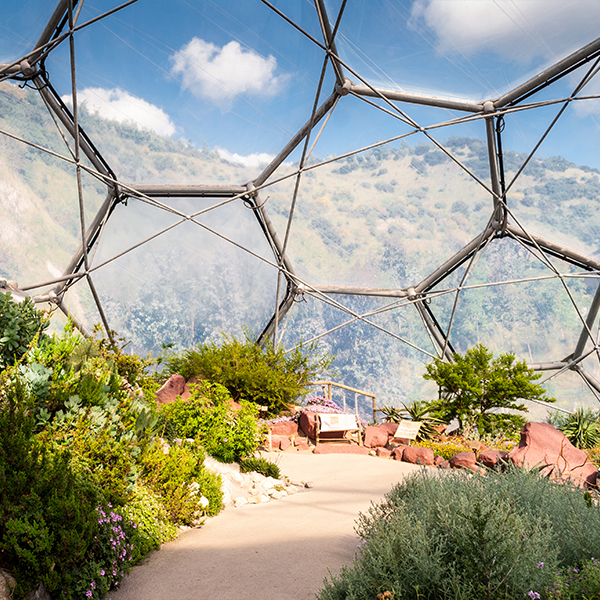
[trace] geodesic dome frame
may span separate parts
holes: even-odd
[[[348,315],[346,321],[334,329],[362,321],[430,356],[435,355],[415,346],[411,341],[372,321],[377,312],[411,306],[415,308],[438,356],[453,360],[452,331],[460,295],[470,288],[468,279],[481,255],[497,240],[508,238],[525,248],[549,273],[537,279],[557,279],[578,314],[581,329],[576,346],[568,356],[552,361],[530,364],[533,369],[553,371],[552,377],[567,371],[577,372],[596,396],[600,398],[600,383],[581,363],[594,353],[600,361],[600,342],[593,333],[600,307],[600,286],[586,315],[565,283],[569,275],[556,266],[552,258],[580,269],[579,277],[598,278],[600,261],[527,230],[509,204],[511,189],[570,104],[597,97],[584,94],[586,86],[598,72],[600,61],[600,38],[589,44],[501,96],[479,102],[386,89],[371,84],[341,58],[334,43],[347,2],[343,1],[333,20],[327,12],[324,0],[315,0],[314,7],[323,37],[318,40],[267,0],[261,1],[290,27],[322,51],[323,63],[314,101],[306,121],[273,160],[251,181],[241,184],[219,185],[204,184],[184,185],[131,184],[120,181],[79,124],[75,47],[75,33],[132,4],[134,0],[79,25],[81,5],[72,0],[61,0],[32,51],[9,64],[0,65],[0,81],[9,79],[35,86],[54,120],[70,153],[66,157],[7,132],[0,133],[51,154],[74,165],[77,173],[81,244],[59,278],[25,284],[13,292],[23,295],[52,285],[50,291],[31,296],[35,302],[52,302],[72,318],[85,334],[87,329],[67,308],[63,300],[70,287],[81,280],[87,281],[106,331],[111,329],[94,282],[95,273],[116,259],[184,223],[193,223],[272,266],[278,273],[274,312],[258,340],[279,339],[279,327],[299,296],[309,295]],[[299,276],[290,257],[289,244],[302,179],[309,171],[415,135],[423,136],[483,189],[493,201],[484,230],[452,256],[441,257],[439,265],[425,277],[402,289],[323,285],[315,284]],[[409,127],[407,132],[319,162],[309,160],[314,147],[338,105],[349,95]],[[133,198],[175,215],[178,220],[109,260],[94,265],[93,253],[116,206]],[[510,181],[506,175],[503,152],[504,118],[509,114],[555,105],[556,115]],[[251,209],[259,229],[274,255],[271,261],[203,223],[202,215],[237,201]],[[489,181],[473,173],[457,154],[436,139],[431,133],[452,125],[479,121],[485,124]],[[72,91],[72,111],[53,87],[45,59],[62,43],[69,44]],[[288,179],[294,182],[285,231],[276,231],[263,197],[270,187]],[[81,172],[89,173],[106,185],[107,197],[91,220],[85,215]],[[461,116],[422,127],[409,114],[411,104],[458,112]],[[584,67],[584,72],[568,97],[534,100],[535,95]],[[361,314],[335,299],[340,296],[370,296],[391,300],[389,306]],[[187,215],[162,201],[170,197],[212,199],[213,205]],[[454,296],[448,325],[443,326],[430,301],[441,294]],[[293,172],[278,176],[277,169],[299,148],[302,156]],[[336,80],[333,91],[323,100],[326,69],[332,69]],[[438,285],[463,268],[459,284],[440,291]],[[501,282],[507,284],[536,280],[531,278]]]

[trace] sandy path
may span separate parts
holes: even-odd
[[[150,556],[143,564],[135,568],[119,590],[108,594],[109,600],[314,600],[316,592],[329,572],[337,573],[342,565],[352,561],[358,541],[353,529],[357,516],[391,489],[402,477],[418,468],[410,464],[360,455],[283,453],[270,457],[278,462],[282,472],[293,480],[310,480],[314,487],[277,501],[228,509],[209,521],[202,528],[188,531]]]

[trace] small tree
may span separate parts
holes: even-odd
[[[501,429],[508,434],[516,433],[525,423],[525,418],[511,411],[527,412],[527,407],[519,400],[542,400],[546,402],[555,402],[554,398],[546,397],[544,388],[533,382],[542,376],[537,374],[523,361],[516,361],[514,353],[504,353],[494,360],[492,352],[483,345],[479,344],[466,352],[464,357],[455,352],[453,364],[437,359],[426,365],[425,379],[433,380],[438,384],[440,392],[439,399],[430,403],[431,413],[447,422],[457,418],[461,432],[467,423],[476,426],[480,433],[494,433]]]

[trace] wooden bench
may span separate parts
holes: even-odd
[[[350,443],[356,441],[359,445],[363,446],[362,429],[359,418],[355,414],[341,413],[316,413],[316,443],[318,444],[327,441],[344,441]],[[330,437],[322,438],[321,433],[337,432],[343,434],[339,437]]]

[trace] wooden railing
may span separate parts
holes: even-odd
[[[332,387],[338,388],[352,392],[355,394],[355,411],[358,417],[358,408],[357,395],[362,395],[372,399],[373,420],[376,424],[377,420],[376,413],[382,410],[376,407],[376,398],[375,394],[361,390],[356,389],[346,385],[330,381],[316,381],[305,384],[308,386],[322,386],[323,394],[330,400],[332,400]],[[344,395],[343,410],[346,411],[346,400]],[[327,387],[327,392],[325,391]]]

